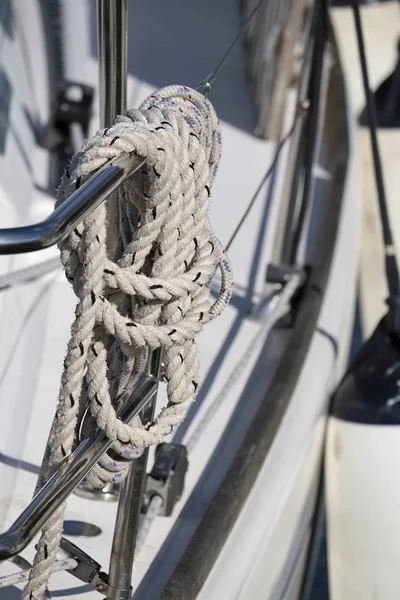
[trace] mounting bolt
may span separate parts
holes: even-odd
[[[105,592],[106,588],[106,586],[104,583],[98,582],[95,587],[96,591],[101,592],[99,593]]]
[[[308,113],[310,109],[310,100],[308,99],[303,99],[299,104],[298,110],[301,115],[306,116]]]

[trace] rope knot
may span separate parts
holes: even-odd
[[[199,93],[184,86],[169,86],[151,95],[139,108],[116,118],[112,126],[97,133],[73,158],[61,181],[56,203],[62,202],[92,174],[109,160],[124,153],[133,164],[146,163],[119,188],[119,235],[112,260],[106,254],[106,211],[104,205],[99,206],[60,245],[61,259],[78,301],[62,377],[57,411],[48,443],[48,452],[41,471],[41,481],[73,450],[77,416],[87,408],[99,426],[113,442],[112,448],[92,470],[88,478],[92,485],[101,487],[106,481],[119,481],[125,474],[128,460],[139,456],[145,446],[161,442],[182,420],[195,396],[198,385],[198,365],[196,339],[204,324],[219,314],[229,301],[233,283],[229,262],[213,232],[208,215],[210,192],[221,154],[221,133],[213,106]],[[162,347],[168,403],[152,423],[143,425],[139,419],[128,425],[118,419],[116,410],[130,394],[146,366],[150,349]],[[59,540],[62,518],[61,512],[50,528],[46,527],[39,543],[39,552],[26,590],[34,588],[33,581],[43,560],[43,540]],[[209,286],[217,265],[221,272],[221,292],[210,308]],[[40,582],[36,598],[41,597],[44,589]]]
[[[73,182],[80,182],[110,158],[126,152],[134,160],[146,159],[145,166],[127,180],[119,189],[120,231],[113,261],[107,258],[105,244],[106,219],[104,206],[99,207],[61,246],[63,264],[80,300],[74,326],[75,336],[85,349],[85,390],[98,423],[105,427],[113,439],[129,439],[131,444],[138,447],[159,442],[171,427],[170,413],[176,414],[173,425],[182,419],[194,395],[192,381],[197,381],[197,357],[193,341],[205,323],[219,314],[230,300],[232,284],[230,265],[212,231],[208,216],[210,190],[220,156],[221,138],[217,117],[211,103],[197,92],[184,86],[170,86],[151,95],[138,110],[130,110],[123,116],[117,117],[111,127],[96,134],[74,158],[62,181],[58,195],[61,202],[69,192]],[[166,379],[171,371],[168,388],[169,405],[151,428],[131,427],[118,422],[113,408],[119,397],[131,390],[143,370],[149,349],[165,348]],[[207,288],[218,265],[222,275],[221,292],[211,308]],[[73,383],[67,383],[68,390],[73,386],[75,395],[83,393],[74,371]],[[178,355],[181,367],[176,364]]]

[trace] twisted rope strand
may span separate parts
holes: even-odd
[[[181,422],[195,396],[198,384],[198,362],[195,338],[205,324],[220,314],[230,299],[233,282],[229,261],[214,234],[208,216],[209,196],[221,153],[221,134],[214,108],[201,94],[184,86],[169,86],[150,96],[138,110],[131,110],[116,119],[111,127],[96,134],[73,158],[61,181],[57,201],[61,203],[106,161],[125,153],[133,162],[145,160],[145,165],[119,188],[120,230],[113,261],[106,256],[106,215],[104,206],[98,207],[60,246],[62,263],[78,300],[61,382],[58,405],[38,483],[42,485],[74,448],[77,414],[83,414],[87,406],[99,426],[114,443],[88,476],[88,482],[100,488],[105,482],[121,480],[126,472],[127,460],[139,456],[145,446],[158,443]],[[145,426],[137,419],[129,425],[118,420],[116,409],[130,393],[145,367],[150,349],[164,348],[165,377],[167,384],[168,405],[158,414],[154,422]],[[62,530],[64,505],[51,518],[43,529],[27,586],[23,593],[24,600],[39,600],[43,596],[53,567]],[[217,266],[221,272],[221,289],[219,297],[211,308],[208,287]]]

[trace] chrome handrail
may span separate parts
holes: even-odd
[[[41,250],[57,243],[73,231],[76,226],[80,223],[130,176],[138,170],[145,164],[145,160],[135,164],[130,156],[124,154],[108,162],[79,187],[73,194],[55,209],[51,215],[42,222],[22,227],[0,229],[0,255],[14,254]]]
[[[20,553],[30,542],[48,520],[71,494],[82,480],[105,452],[110,448],[112,441],[107,438],[105,432],[97,426],[78,446],[57,471],[36,495],[28,506],[5,533],[0,534],[0,561],[6,560]],[[126,406],[122,409],[120,417],[122,421],[128,423],[144,409],[153,399],[157,391],[158,383],[157,378],[151,375],[144,375],[138,382]]]

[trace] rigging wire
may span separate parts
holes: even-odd
[[[387,325],[390,332],[400,334],[400,281],[398,265],[396,258],[393,237],[389,219],[387,199],[384,183],[380,153],[377,138],[377,119],[375,102],[371,91],[366,56],[365,44],[360,14],[360,5],[359,0],[352,0],[352,4],[356,34],[364,91],[366,99],[366,110],[370,135],[372,154],[381,224],[385,255],[385,267],[389,296],[386,301],[389,308]]]
[[[300,116],[297,111],[292,124],[289,130],[280,141],[276,148],[274,157],[267,170],[257,187],[244,212],[239,222],[225,247],[226,251],[228,251],[248,216],[263,187],[271,176],[277,165],[281,152],[289,139],[290,139],[293,133],[299,116]]]
[[[225,64],[228,58],[238,42],[246,31],[252,20],[257,13],[264,1],[265,0],[259,0],[259,1],[241,27],[239,31],[226,51],[213,71],[201,82],[197,88],[197,91],[201,92],[206,97],[210,91],[212,86],[216,79],[219,73]]]
[[[296,113],[294,121],[290,129],[280,141],[276,149],[274,157],[266,172],[256,189],[245,211],[226,246],[224,250],[228,251],[231,245],[242,227],[265,183],[266,183],[272,174],[277,164],[281,152],[286,143],[290,138],[293,133],[297,120],[298,114]],[[206,97],[211,90],[213,84],[234,48],[245,32],[265,0],[259,0],[259,1],[249,15],[243,24],[228,48],[213,71],[200,83],[196,89]]]

